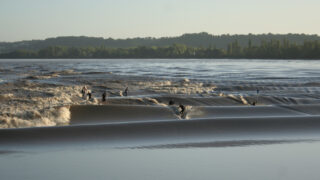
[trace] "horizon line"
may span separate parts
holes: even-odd
[[[164,36],[155,37],[149,36],[139,36],[122,38],[106,37],[98,36],[78,35],[65,35],[55,36],[44,38],[34,39],[30,39],[14,41],[0,41],[0,43],[13,43],[29,41],[42,41],[50,39],[60,38],[67,37],[80,37],[97,38],[101,38],[105,40],[109,39],[118,40],[125,40],[141,38],[161,39],[162,38],[173,38],[180,37],[185,35],[196,34],[207,34],[213,36],[237,36],[256,35],[304,35],[315,36],[319,36],[319,34],[315,34],[309,33],[311,34],[305,33],[270,33],[272,32],[264,33],[258,33],[236,34],[232,34],[228,33],[222,34],[211,34],[207,32],[203,31],[202,32],[186,33],[180,34],[182,35]]]

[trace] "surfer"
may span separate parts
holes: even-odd
[[[254,107],[258,102],[259,94],[259,88],[258,90],[257,88],[256,93],[257,91],[256,100],[253,104]]]
[[[125,91],[124,89],[124,94],[122,95],[127,96],[128,94],[128,87],[126,87]]]
[[[105,102],[106,101],[106,97],[107,95],[106,90],[102,95],[102,102]]]
[[[84,86],[81,91],[82,95],[82,98],[85,98],[85,94],[86,95],[88,90],[86,86]]]
[[[259,96],[259,92],[260,92],[258,88],[257,90],[257,96],[256,103],[258,103]]]
[[[182,117],[185,111],[185,105],[184,107],[181,103],[179,106],[180,110],[180,116]]]
[[[89,90],[87,94],[87,95],[89,99],[90,101],[92,97],[92,94]]]

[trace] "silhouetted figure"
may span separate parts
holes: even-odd
[[[174,105],[174,101],[172,100],[170,100],[169,103],[169,105]]]
[[[181,103],[179,106],[180,110],[180,114],[182,117],[185,111],[185,105],[184,107]]]
[[[257,89],[256,102],[255,101],[254,106],[257,102],[258,104],[259,93],[259,89]]]
[[[102,102],[105,102],[106,100],[107,93],[105,91],[102,95]]]
[[[125,89],[123,94],[124,96],[128,96],[128,87],[125,88],[127,89]]]
[[[92,97],[92,93],[90,92],[88,92],[87,95],[89,99],[89,101]]]
[[[86,86],[84,86],[81,91],[82,94],[82,98],[85,98],[86,95],[88,90]]]

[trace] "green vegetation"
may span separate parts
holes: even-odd
[[[237,40],[229,44],[226,49],[221,48],[217,48],[213,46],[207,47],[192,47],[182,44],[174,44],[170,46],[162,47],[150,46],[152,47],[142,46],[131,48],[123,48],[95,47],[74,47],[52,46],[37,51],[27,50],[19,50],[4,54],[0,54],[0,58],[233,58],[262,59],[320,59],[320,41],[306,41],[302,44],[292,43],[285,39],[281,41],[277,40],[261,41],[260,45],[253,45],[251,40],[249,39],[246,47],[241,46]]]
[[[252,46],[259,46],[262,41],[268,42],[271,41],[282,41],[285,39],[294,44],[301,45],[306,41],[320,41],[320,37],[317,35],[295,34],[262,34],[254,35],[256,34],[240,35],[213,35],[203,32],[204,33],[185,34],[181,36],[175,37],[149,38],[114,39],[110,38],[106,39],[102,38],[88,37],[83,36],[79,37],[70,36],[66,37],[49,38],[44,40],[39,40],[25,41],[6,43],[0,43],[0,54],[7,53],[23,49],[26,50],[38,51],[50,47],[56,46],[80,48],[87,48],[91,47],[98,48],[102,47],[109,48],[125,48],[146,47],[150,48],[154,46],[157,47],[166,47],[171,46],[174,44],[183,44],[189,47],[200,48],[216,47],[218,49],[223,49],[227,50],[228,45],[236,41],[237,41],[239,46],[243,48],[247,47],[249,39]]]

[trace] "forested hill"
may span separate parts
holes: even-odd
[[[204,48],[213,47],[221,49],[227,49],[228,45],[236,41],[238,42],[241,47],[247,47],[249,40],[252,44],[252,46],[256,46],[260,45],[263,41],[272,41],[270,40],[282,41],[286,40],[292,43],[299,45],[303,44],[306,41],[313,41],[320,40],[320,36],[316,35],[294,34],[265,34],[255,35],[251,34],[245,35],[213,35],[203,32],[204,33],[187,34],[177,37],[148,38],[115,39],[107,38],[109,39],[81,36],[77,37],[73,36],[64,37],[50,38],[43,40],[37,40],[13,42],[0,42],[0,54],[12,52],[18,50],[33,50],[35,51],[49,47],[56,46],[73,47],[77,48],[92,47],[119,48],[142,47],[140,46],[148,47],[155,46],[159,47],[163,47],[170,46],[174,44],[183,44],[190,47],[200,47]]]

